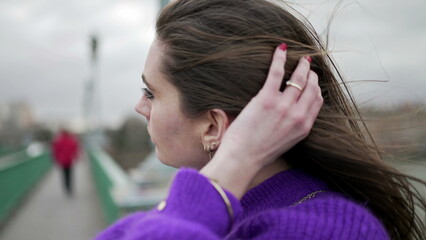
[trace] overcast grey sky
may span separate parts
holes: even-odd
[[[160,0],[93,0],[89,1],[41,0],[1,0],[0,5],[0,102],[23,100],[30,104],[38,120],[76,119],[82,114],[84,82],[89,78],[89,36],[94,31],[100,36],[100,64],[99,71],[100,83],[99,88],[101,104],[100,116],[106,123],[118,124],[123,117],[133,113],[133,107],[139,96],[141,83],[140,77],[149,45],[154,36],[153,27]],[[344,2],[333,22],[330,33],[334,55],[347,80],[389,80],[389,83],[374,83],[353,84],[353,90],[362,104],[395,104],[405,101],[426,102],[426,65],[425,61],[426,45],[426,18],[423,12],[426,8],[426,1],[422,0],[401,1],[397,0],[361,0]],[[338,1],[334,0],[320,2],[314,0],[294,1],[301,4],[300,11],[306,15],[319,32],[323,31],[332,12]]]

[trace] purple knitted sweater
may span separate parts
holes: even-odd
[[[98,235],[96,240],[100,240],[177,239],[293,239],[336,239],[340,240],[361,239],[389,239],[385,229],[377,218],[365,207],[356,203],[329,189],[325,183],[302,172],[294,169],[282,172],[270,178],[246,193],[239,202],[231,193],[227,192],[232,205],[235,217],[232,224],[225,204],[222,198],[206,177],[191,169],[181,169],[176,175],[171,187],[165,208],[161,211],[156,209],[146,212],[135,213],[122,219]],[[299,204],[292,206],[308,195],[319,190],[326,190]]]

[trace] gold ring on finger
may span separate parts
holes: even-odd
[[[289,80],[290,81],[286,81],[286,85],[288,86],[289,85],[296,88],[301,91],[303,91],[303,89],[300,85]]]

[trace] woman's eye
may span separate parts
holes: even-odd
[[[150,99],[150,100],[154,98],[153,94],[146,88],[142,88],[141,91],[142,91],[144,96],[148,99]]]

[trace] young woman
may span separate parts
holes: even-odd
[[[414,201],[418,201],[421,208],[425,209],[426,203],[412,188],[407,177],[385,164],[374,144],[364,136],[367,131],[358,124],[357,110],[343,81],[334,75],[337,71],[315,32],[283,7],[265,0],[176,0],[164,9],[157,20],[157,37],[151,46],[142,78],[147,87],[135,110],[148,119],[148,130],[155,145],[158,158],[165,164],[181,169],[174,178],[168,198],[150,212],[133,214],[121,220],[100,234],[96,239],[364,239],[421,239],[425,233],[425,225],[414,211]]]

